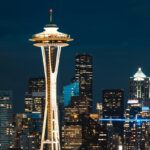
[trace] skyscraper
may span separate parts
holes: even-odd
[[[141,104],[143,105],[141,106],[145,106],[150,107],[150,94],[149,96],[150,90],[150,78],[148,77],[143,73],[141,68],[138,68],[138,70],[134,75],[133,77],[130,77],[130,99],[139,99]]]
[[[45,79],[41,77],[37,78],[30,78],[28,82],[27,92],[25,94],[25,112],[21,114],[17,114],[16,117],[15,123],[16,133],[15,142],[16,140],[15,148],[19,148],[29,150],[35,150],[40,149],[40,145],[42,129],[43,119],[44,114],[45,98]]]
[[[119,118],[119,119],[124,117],[124,91],[120,89],[109,89],[111,90],[107,89],[109,90],[103,90],[102,96],[103,96],[102,102],[103,106],[103,117],[106,118],[112,118],[116,119]],[[115,122],[114,124],[113,122],[113,127],[116,133],[118,133],[120,135],[124,134],[123,133],[123,123],[121,122]]]
[[[45,78],[43,77],[38,77],[34,78],[30,78],[28,82],[28,93],[39,92],[45,92]]]
[[[85,150],[108,150],[108,134],[106,124],[103,124],[98,121],[99,119],[99,115],[97,114],[91,114],[89,115],[82,115],[81,122],[82,120],[82,148],[80,149]]]
[[[0,91],[0,148],[1,150],[5,150],[10,148],[13,136],[12,119],[13,119],[12,104],[12,92],[10,91]]]
[[[84,114],[88,114],[92,112],[92,81],[93,77],[92,62],[92,56],[84,54],[80,54],[75,57],[75,75],[74,82],[69,85],[64,87],[64,101],[66,105],[65,106],[64,119],[63,134],[62,139],[63,137],[63,148],[64,150],[68,149],[69,150],[76,149],[80,149],[83,143],[83,129],[81,121],[82,119],[80,115]]]
[[[40,112],[43,118],[44,115],[44,111],[45,99],[45,79],[41,77],[37,78],[39,77],[35,78],[30,78],[28,82],[28,90],[25,94],[25,112]]]
[[[72,82],[74,83],[70,83],[69,85],[64,86],[63,91],[64,102],[64,106],[68,106],[71,101],[71,97],[74,96],[79,96],[79,82]]]
[[[70,35],[59,32],[58,29],[57,25],[52,22],[52,10],[50,10],[50,23],[45,27],[43,32],[34,35],[31,40],[32,41],[34,42],[34,46],[40,47],[42,51],[43,63],[44,67],[46,91],[46,98],[45,105],[44,118],[43,125],[41,142],[41,146],[40,150],[44,150],[44,146],[47,146],[49,150],[60,150],[60,146],[59,127],[58,110],[57,99],[56,92],[57,94],[56,88],[57,90],[57,83],[56,85],[60,56],[62,47],[68,46],[68,42],[72,40],[70,37]]]
[[[80,54],[82,55],[77,55],[75,58],[75,82],[79,82],[79,95],[77,94],[78,95],[70,94],[76,89],[72,88],[71,88],[73,84],[68,85],[70,86],[65,87],[66,89],[66,96],[64,99],[68,98],[67,102],[69,101],[68,105],[65,106],[64,119],[64,123],[62,131],[62,140],[63,146],[61,147],[65,150],[98,150],[100,149],[107,150],[107,131],[106,125],[103,125],[99,123],[99,121],[98,114],[91,114],[92,110],[92,89],[93,71],[92,60],[92,56],[84,54]]]
[[[137,149],[142,150],[140,149],[148,150],[149,144],[148,136],[150,132],[149,131],[149,122],[142,121],[142,119],[149,119],[150,117],[149,107],[150,101],[149,102],[150,82],[149,77],[146,77],[146,76],[142,71],[140,67],[136,73],[135,73],[133,77],[130,77],[130,98],[127,102],[127,108],[125,112],[125,118],[127,121],[125,121],[124,126],[124,145],[127,150]],[[133,121],[129,121],[130,120],[135,120]]]
[[[42,77],[38,77],[36,78],[30,78],[28,82],[27,92],[25,94],[25,111],[24,113],[16,114],[15,121],[15,126],[16,134],[14,140],[15,145],[15,149],[19,148],[29,150],[36,150],[40,148],[41,135],[42,131],[42,126],[44,113],[45,97],[45,79]]]
[[[25,113],[23,114],[22,123],[22,132],[20,136],[20,148],[21,148],[25,150],[38,150],[40,148],[40,144],[42,129],[42,124],[41,122],[42,118],[41,113],[37,112],[33,112],[35,113]]]
[[[78,107],[79,97],[79,82],[77,81],[73,81],[75,82],[72,82],[68,85],[64,86],[63,90],[64,104],[64,119],[62,129],[62,149],[65,150],[79,149],[82,144],[82,127],[80,122],[79,121],[79,111]]]
[[[90,113],[92,112],[93,104],[93,96],[92,87],[93,77],[93,73],[92,56],[85,54],[80,54],[75,57],[75,78],[79,83],[80,102],[79,107],[81,113]]]
[[[145,141],[143,129],[145,130],[145,129],[143,122],[139,121],[137,121],[135,120],[137,119],[141,120],[140,119],[142,118],[141,113],[141,103],[140,105],[139,100],[135,100],[136,99],[132,100],[128,100],[126,112],[125,110],[125,117],[127,121],[124,122],[124,142],[125,150],[139,149],[140,150],[143,148],[145,150],[146,150],[144,145]],[[131,118],[136,121],[129,121]]]

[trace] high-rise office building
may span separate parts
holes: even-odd
[[[98,118],[99,114],[90,114],[92,113],[93,103],[92,89],[93,73],[92,56],[84,54],[80,54],[75,57],[75,78],[73,83],[79,82],[78,86],[72,86],[75,84],[69,84],[71,85],[64,88],[66,91],[66,95],[64,95],[64,100],[67,99],[64,114],[64,123],[62,131],[62,137],[63,149],[66,150],[76,150],[80,149],[85,150],[92,150],[107,149],[107,131],[106,125],[102,124],[99,123]],[[72,93],[78,93],[76,94],[70,94]],[[72,88],[75,87],[77,88]],[[96,120],[95,118],[96,115]]]
[[[30,78],[28,82],[28,91],[29,93],[36,92],[45,92],[45,78],[43,77],[38,77],[36,78]]]
[[[84,150],[108,150],[108,135],[107,128],[106,124],[103,124],[99,122],[99,115],[97,114],[91,114],[89,115],[83,115],[81,116],[82,132],[82,145],[81,149]]]
[[[35,150],[39,149],[40,145],[41,135],[42,131],[42,127],[41,118],[42,118],[41,113],[35,112],[33,113],[25,113],[23,114],[22,123],[22,133],[20,135],[20,148],[22,148],[24,150]]]
[[[142,150],[140,149],[148,150],[149,144],[150,146],[149,141],[147,137],[149,136],[149,122],[145,121],[142,120],[145,119],[149,119],[150,117],[150,113],[149,109],[150,103],[150,94],[149,96],[150,90],[150,82],[149,77],[147,77],[142,71],[140,67],[136,73],[135,73],[133,77],[130,77],[130,93],[129,98],[130,98],[127,102],[127,107],[125,113],[125,118],[126,120],[124,124],[124,149],[126,150],[130,150],[137,149]]]
[[[42,117],[44,115],[44,111],[45,99],[45,79],[40,77],[41,78],[33,78],[29,79],[28,84],[28,90],[25,95],[25,112],[38,112],[42,113]]]
[[[25,96],[25,112],[40,112],[42,115],[43,117],[44,111],[45,97],[45,93],[43,92],[33,92],[32,94],[26,93]]]
[[[150,78],[148,77],[143,73],[141,68],[138,68],[138,70],[134,75],[133,77],[130,77],[130,94],[129,98],[132,99],[139,99],[141,104],[143,105],[141,106],[145,106],[150,107],[150,94],[149,96],[150,90]]]
[[[78,80],[79,84],[80,101],[79,108],[81,113],[91,113],[92,111],[93,105],[93,101],[92,103],[93,99],[92,87],[93,77],[93,65],[92,56],[85,54],[80,54],[75,57],[75,78],[77,82]]]
[[[125,117],[126,121],[124,123],[124,149],[127,150],[139,149],[140,150],[145,149],[143,150],[148,150],[146,144],[147,143],[148,143],[147,137],[148,133],[148,130],[146,129],[148,126],[148,122],[143,122],[142,119],[146,119],[150,118],[148,115],[147,117],[147,113],[143,111],[142,110],[141,104],[139,102],[140,100],[135,99],[133,100],[129,99],[127,104],[127,108],[125,112]],[[146,113],[146,117],[144,117],[144,113]]]
[[[71,97],[75,96],[79,96],[79,82],[75,81],[77,82],[74,82],[68,85],[64,86],[63,91],[64,102],[64,106],[68,106],[69,105],[71,101]]]
[[[62,149],[65,150],[79,150],[82,144],[82,128],[81,124],[73,123],[72,124],[68,124],[64,125],[62,131],[63,131],[62,134]]]
[[[124,114],[124,91],[120,89],[112,89],[108,90],[103,90],[102,96],[103,96],[102,102],[103,106],[103,118],[112,118],[117,119],[117,118],[121,119],[122,118],[123,120]],[[113,126],[115,133],[119,133],[117,134],[121,135],[123,134],[123,123],[121,122],[116,122],[118,121],[114,122],[113,121]]]
[[[63,91],[65,108],[64,109],[64,117],[62,129],[62,148],[63,150],[67,150],[80,149],[80,148],[82,144],[82,126],[80,122],[79,113],[79,107],[78,109],[79,101],[79,83],[77,82],[75,82],[70,84],[66,86],[65,86]]]
[[[19,148],[29,150],[36,150],[40,148],[41,137],[43,120],[44,113],[45,99],[45,82],[44,78],[40,78],[42,77],[38,78],[30,78],[28,82],[28,88],[26,93],[25,94],[25,113],[16,115],[16,135],[15,140],[16,138],[16,148]],[[20,122],[17,121],[18,120],[20,120]]]
[[[22,147],[23,141],[21,140],[21,136],[24,134],[22,134],[23,130],[23,115],[25,114],[21,113],[18,113],[20,114],[16,114],[14,118],[15,130],[14,143],[14,147],[16,150],[23,149],[23,145]]]
[[[75,70],[75,79],[73,83],[79,82],[78,86],[72,86],[75,84],[69,84],[71,85],[65,87],[64,89],[66,90],[64,95],[64,99],[67,102],[65,106],[64,117],[64,122],[62,130],[62,148],[65,150],[98,150],[100,149],[107,150],[107,141],[108,137],[107,132],[107,126],[104,124],[100,124],[99,119],[99,115],[97,114],[91,114],[92,110],[92,89],[93,71],[92,60],[92,56],[84,54],[83,55],[81,54],[82,55],[77,55],[75,59],[76,63]],[[74,89],[78,89],[79,87],[79,91]],[[73,94],[76,93],[78,94]]]
[[[0,91],[0,150],[5,150],[11,148],[11,145],[14,133],[12,123],[13,119],[12,104],[12,92],[10,91]]]

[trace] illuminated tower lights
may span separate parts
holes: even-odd
[[[141,104],[143,105],[141,106],[145,106],[149,107],[150,105],[149,98],[150,100],[150,78],[146,76],[143,72],[141,68],[138,68],[138,70],[134,75],[133,77],[130,77],[130,99],[139,99]]]
[[[58,113],[57,96],[56,92],[57,93],[56,89],[57,85],[56,86],[60,56],[62,47],[68,46],[67,42],[74,40],[72,39],[71,39],[69,35],[59,32],[58,29],[57,25],[52,23],[52,8],[50,11],[50,24],[47,24],[43,32],[33,35],[32,39],[29,39],[34,42],[34,46],[39,47],[41,48],[43,61],[44,71],[45,75],[46,95],[45,107],[43,125],[41,141],[41,146],[40,150],[44,150],[44,145],[48,145],[48,150],[60,150],[60,145],[59,128]]]

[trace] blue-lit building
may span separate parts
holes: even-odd
[[[71,100],[71,97],[75,96],[79,96],[79,82],[74,82],[68,85],[64,86],[63,91],[64,101],[64,105],[65,107],[69,105]]]
[[[0,91],[0,150],[5,150],[10,148],[11,146],[11,144],[13,136],[13,132],[12,121],[13,117],[12,108],[12,92],[10,91]]]

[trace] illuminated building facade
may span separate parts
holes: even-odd
[[[111,90],[107,89],[109,90],[103,90],[102,96],[103,96],[102,102],[103,106],[103,118],[113,118],[117,119],[118,118],[123,118],[124,116],[124,91],[120,89],[109,89]],[[113,126],[114,132],[120,135],[120,136],[123,135],[123,123],[121,122],[113,122]]]
[[[45,97],[45,79],[43,78],[31,78],[30,80],[29,78],[28,87],[28,92],[25,93],[25,112],[31,113],[34,112],[40,112],[42,115],[43,117],[44,113]]]
[[[64,99],[64,106],[68,106],[71,101],[71,97],[75,96],[79,96],[79,82],[74,82],[68,85],[64,86],[63,90],[63,94],[64,96],[63,95]]]
[[[22,142],[21,137],[23,130],[23,113],[18,113],[20,114],[16,114],[14,118],[15,128],[14,144],[14,147],[13,148],[17,150],[21,149],[22,148],[23,150],[23,145],[22,147],[23,143],[22,144],[23,140]]]
[[[107,128],[106,124],[103,124],[99,123],[98,118],[99,120],[98,114],[91,114],[89,115],[84,115],[80,118],[82,118],[81,122],[82,120],[82,135],[83,141],[81,149],[86,150],[108,150],[108,135]]]
[[[44,109],[45,99],[45,93],[43,92],[33,92],[32,94],[26,93],[25,96],[25,112],[40,112],[42,115],[43,116]]]
[[[20,136],[20,147],[22,147],[25,149],[31,150],[40,149],[40,145],[42,129],[43,118],[44,114],[45,96],[45,79],[40,77],[41,78],[30,78],[28,82],[28,92],[26,92],[25,97],[25,113],[23,114],[22,125],[22,132]]]
[[[36,113],[27,113],[23,114],[22,127],[22,133],[20,137],[21,143],[20,142],[20,147],[25,150],[35,150],[39,149],[40,145],[41,133],[42,126],[41,121],[41,117],[42,119],[41,113],[40,113],[34,112]]]
[[[85,54],[80,54],[75,57],[75,78],[79,83],[80,102],[79,106],[80,110],[80,113],[92,113],[93,104],[92,100],[93,102],[92,82],[93,84],[93,63],[92,56]]]
[[[124,144],[125,148],[123,149],[128,150],[138,149],[140,150],[145,149],[143,150],[148,150],[150,145],[148,137],[150,135],[149,124],[150,126],[149,122],[144,122],[140,120],[143,119],[150,119],[149,99],[150,87],[150,82],[149,77],[146,77],[146,76],[142,71],[140,67],[133,77],[130,78],[130,98],[127,103],[127,108],[125,112],[125,119],[127,119],[124,124]],[[127,121],[130,119],[134,119],[137,121],[131,121],[133,122]]]
[[[80,149],[80,148],[82,144],[82,126],[79,124],[73,123],[75,124],[71,124],[70,126],[70,124],[63,126],[63,130],[62,139],[63,137],[62,144],[63,142],[62,149],[65,150],[74,150],[72,149],[76,150]]]
[[[45,77],[45,82],[46,96],[45,105],[44,116],[42,133],[41,142],[41,146],[40,150],[43,150],[45,146],[46,147],[50,150],[60,150],[60,143],[59,128],[58,109],[56,91],[57,87],[56,85],[60,56],[62,47],[68,46],[68,42],[72,40],[69,35],[62,33],[58,31],[58,27],[52,21],[52,10],[50,10],[50,24],[46,25],[43,32],[33,35],[32,39],[30,40],[34,42],[34,46],[39,47],[41,48],[43,60],[44,69]]]
[[[80,149],[80,148],[82,144],[82,127],[80,118],[78,105],[79,97],[80,96],[71,96],[71,100],[69,104],[67,105],[69,106],[65,106],[64,111],[64,119],[62,129],[62,149],[65,150]]]
[[[98,150],[100,149],[107,150],[107,138],[108,140],[107,132],[107,128],[106,124],[100,124],[98,120],[100,114],[92,114],[92,88],[93,72],[92,57],[89,55],[84,54],[80,54],[75,57],[75,81],[79,81],[79,94],[77,95],[72,94],[70,99],[70,89],[69,94],[69,101],[68,105],[65,106],[64,117],[64,123],[62,131],[62,143],[63,150],[80,150],[78,149],[87,150]],[[74,90],[74,88],[71,89]]]
[[[42,132],[42,128],[44,112],[45,98],[45,79],[40,77],[38,78],[30,78],[28,82],[28,89],[26,93],[25,94],[25,112],[21,114],[16,114],[15,125],[16,134],[15,137],[15,146],[16,150],[18,148],[28,150],[35,150],[40,149],[41,136]]]
[[[13,135],[14,133],[12,125],[13,118],[12,105],[12,92],[10,91],[0,91],[0,150],[5,150],[11,148],[11,144],[13,140]]]
[[[130,100],[132,99],[128,100],[127,108],[125,112],[125,116],[126,120],[124,123],[124,142],[125,150],[129,150],[136,149],[143,150],[141,149],[147,150],[145,146],[146,139],[145,138],[146,134],[145,125],[144,125],[145,123],[140,121],[140,119],[144,118],[141,115],[142,110],[141,109],[141,103],[140,105],[139,100]],[[131,119],[139,119],[139,121],[127,121]]]
[[[150,92],[150,82],[149,77],[148,77],[142,72],[141,68],[138,68],[138,70],[134,75],[133,77],[130,77],[130,99],[139,99],[141,104],[143,105],[141,106],[146,106],[150,107],[150,94],[149,96]]]
[[[35,78],[30,78],[28,82],[28,91],[29,93],[38,92],[45,92],[45,78],[43,77],[37,77]]]

